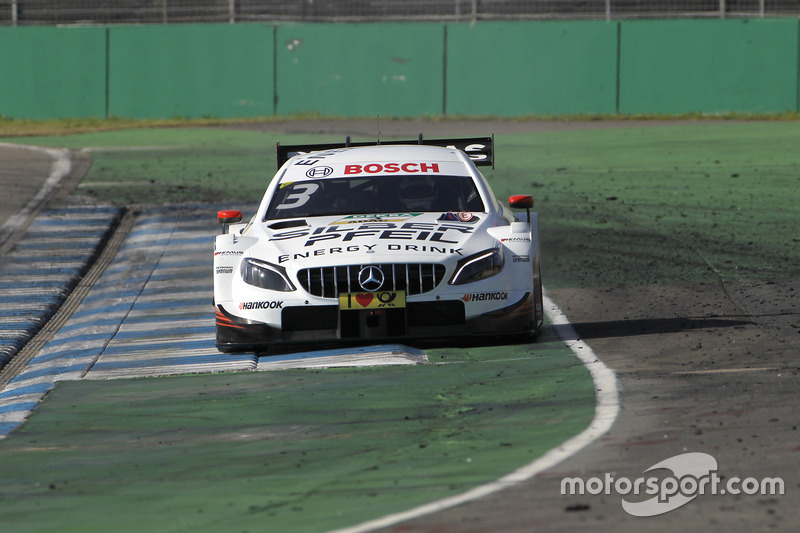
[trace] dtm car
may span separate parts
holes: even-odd
[[[535,335],[543,320],[538,217],[529,211],[534,201],[529,195],[512,195],[507,206],[497,200],[476,165],[494,165],[494,141],[493,137],[427,140],[420,136],[418,140],[375,144],[353,143],[277,147],[279,168],[253,217],[243,224],[241,210],[219,211],[218,220],[224,229],[215,239],[213,270],[217,349],[224,352],[247,351],[263,352],[278,344],[323,341],[389,340],[496,335]],[[519,221],[509,207],[528,211]]]

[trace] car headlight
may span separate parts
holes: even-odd
[[[285,292],[297,290],[289,279],[284,268],[279,266],[255,259],[246,257],[242,263],[241,272],[243,280],[247,283],[263,289]]]
[[[497,274],[502,270],[504,263],[503,254],[499,248],[493,248],[473,255],[460,260],[457,265],[456,270],[449,282],[452,285],[459,285],[479,281],[493,276]]]

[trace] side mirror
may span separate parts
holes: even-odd
[[[530,215],[530,210],[534,205],[534,198],[530,195],[512,195],[509,199],[509,206],[513,209],[526,209],[528,222],[529,224],[531,220]]]
[[[523,208],[528,209],[532,208],[534,205],[534,200],[532,196],[528,195],[512,195],[509,199],[509,206],[514,209],[519,209]]]
[[[218,222],[221,224],[239,223],[242,219],[242,212],[239,210],[224,210],[218,212]]]
[[[227,233],[229,224],[241,222],[242,218],[242,212],[239,210],[223,210],[218,212],[218,222],[223,225],[223,233]]]

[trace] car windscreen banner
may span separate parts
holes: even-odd
[[[283,145],[276,143],[277,164],[279,168],[292,157],[314,151],[322,151],[339,149],[351,147],[385,145],[425,145],[438,146],[458,149],[467,154],[476,166],[490,166],[494,169],[494,135],[486,137],[431,139],[426,139],[420,134],[417,140],[399,140],[371,142],[351,142],[349,135],[343,143],[306,144],[298,145]]]

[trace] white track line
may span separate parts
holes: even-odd
[[[36,146],[0,143],[0,147],[21,149],[33,152],[47,153],[53,160],[48,177],[39,191],[26,204],[20,211],[10,217],[0,228],[0,244],[4,241],[6,237],[12,234],[19,228],[26,224],[31,215],[40,207],[53,191],[59,187],[62,180],[68,176],[72,169],[72,163],[69,150],[45,148]]]
[[[479,499],[523,482],[548,469],[553,467],[592,443],[611,428],[619,412],[619,401],[616,374],[598,359],[591,348],[581,341],[564,313],[546,294],[544,300],[545,309],[549,319],[557,328],[562,339],[589,371],[595,384],[597,404],[594,419],[584,431],[532,462],[495,481],[474,488],[461,494],[425,504],[409,510],[389,515],[353,526],[336,530],[331,533],[360,533],[387,527]]]

